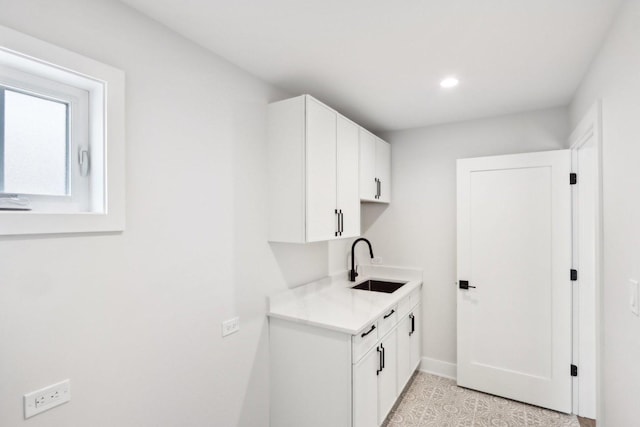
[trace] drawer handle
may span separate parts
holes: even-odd
[[[361,336],[363,338],[368,335],[376,329],[376,326],[374,325],[372,325],[369,331],[365,332],[367,333],[362,333]]]
[[[395,309],[392,309],[388,314],[384,315],[384,317],[382,318],[386,319],[395,313]]]

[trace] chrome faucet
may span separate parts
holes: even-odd
[[[353,242],[351,250],[351,269],[349,272],[349,280],[353,282],[355,281],[358,274],[355,267],[354,258],[355,247],[358,242],[363,241],[367,243],[369,248],[370,256],[373,260],[374,256],[371,243],[365,238],[358,238]]]

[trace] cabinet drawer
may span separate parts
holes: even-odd
[[[421,302],[421,288],[418,288],[418,289],[411,293],[409,297],[410,299],[410,308],[412,309]]]
[[[352,362],[355,363],[371,349],[378,341],[379,333],[378,326],[378,322],[373,322],[359,334],[352,336]]]
[[[398,318],[398,307],[394,306],[379,318],[378,323],[379,330],[378,332],[380,337],[382,337],[388,332],[397,324]]]
[[[420,302],[420,298],[421,294],[420,292],[420,288],[418,288],[409,295],[399,302],[398,307],[398,318],[402,318],[409,313],[412,309],[414,307]]]

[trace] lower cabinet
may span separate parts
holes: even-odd
[[[420,293],[417,289],[357,335],[348,334],[276,318],[270,318],[271,427],[379,427],[383,423],[418,364],[420,359],[420,336],[418,331],[420,307],[419,301]]]
[[[352,372],[353,378],[353,427],[376,427],[382,424],[420,362],[420,336],[418,331],[420,308],[419,304],[413,307],[391,330],[379,340],[373,348],[354,364]]]

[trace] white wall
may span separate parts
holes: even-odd
[[[640,187],[640,170],[637,163],[640,158],[640,129],[638,125],[640,116],[640,1],[632,0],[624,4],[603,46],[582,83],[571,106],[571,118],[574,126],[597,99],[602,99],[603,117],[603,223],[604,234],[603,311],[603,332],[601,371],[603,408],[599,407],[598,425],[609,427],[638,425],[640,418],[640,407],[638,403],[640,390],[640,318],[632,314],[629,308],[629,297],[627,280],[631,278],[640,279],[640,200],[638,194]]]
[[[0,0],[0,23],[126,71],[127,230],[123,233],[0,238],[0,426],[9,427],[23,425],[21,394],[70,377],[73,401],[29,420],[30,426],[119,426],[266,426],[268,421],[268,338],[265,314],[267,294],[326,275],[328,266],[328,245],[270,245],[266,242],[265,127],[266,104],[285,95],[114,0]],[[236,315],[241,317],[241,332],[222,340],[220,321]]]
[[[436,369],[443,366],[438,362],[456,363],[456,357],[456,179],[455,160],[459,158],[558,149],[566,147],[568,136],[568,115],[565,108],[541,111],[389,133],[382,136],[392,144],[392,203],[388,206],[369,204],[363,206],[363,229],[372,242],[376,256],[381,256],[385,264],[414,266],[424,268],[423,305],[423,355]]]

